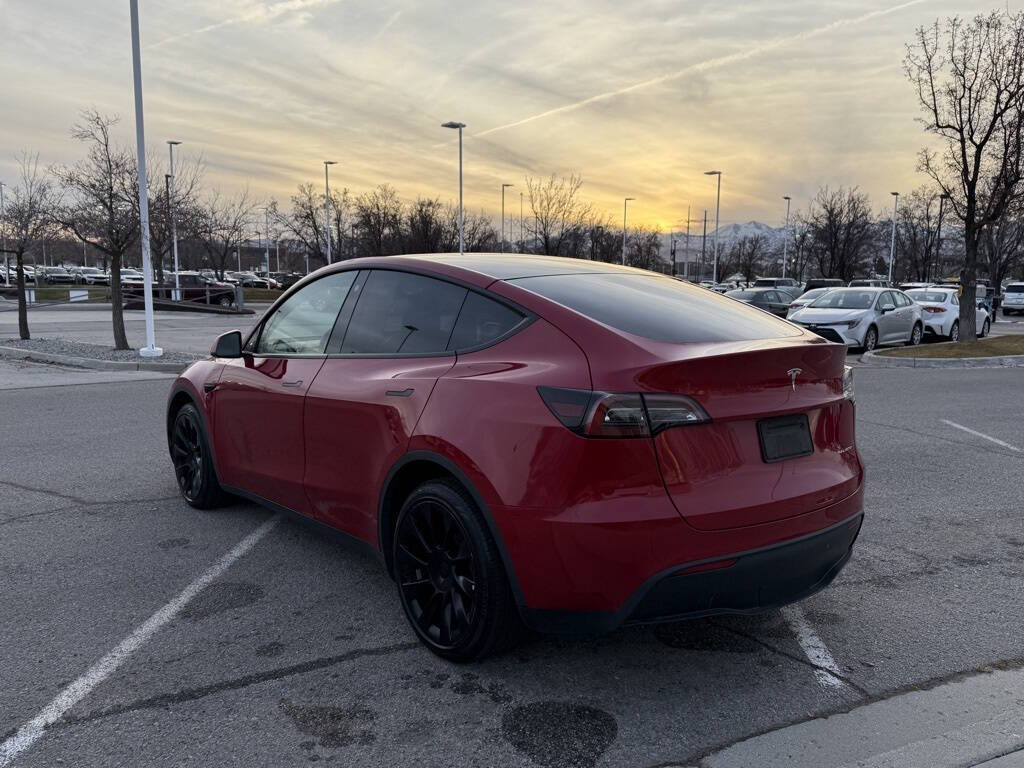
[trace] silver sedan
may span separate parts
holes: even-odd
[[[817,333],[830,341],[871,350],[880,345],[902,343],[912,345],[920,344],[923,334],[922,309],[910,297],[900,290],[876,287],[835,288],[790,315],[788,319]]]

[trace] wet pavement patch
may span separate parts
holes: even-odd
[[[592,768],[616,739],[618,730],[616,719],[607,712],[587,706],[561,702],[547,701],[511,708],[503,716],[502,731],[505,738],[514,748],[536,764],[545,768]]]
[[[478,676],[472,673],[463,673],[458,681],[450,686],[452,691],[461,695],[468,695],[487,694],[494,703],[507,703],[513,699],[502,684],[495,682],[488,683],[486,687],[479,682]]]
[[[186,548],[190,543],[190,539],[182,537],[164,539],[157,543],[158,548],[162,550],[168,550],[180,548]]]
[[[280,709],[293,723],[302,734],[319,739],[321,746],[328,748],[344,747],[355,744],[368,745],[376,741],[376,735],[366,727],[372,724],[376,718],[376,713],[372,710],[362,706],[341,707],[300,705],[284,700],[280,704]]]
[[[275,657],[281,654],[285,648],[285,644],[275,641],[260,646],[255,649],[255,655],[262,657]]]
[[[759,649],[758,643],[752,639],[707,621],[686,621],[656,625],[654,635],[659,642],[671,648],[692,651],[736,653],[752,653]]]
[[[263,597],[263,589],[259,585],[249,582],[218,582],[206,587],[181,614],[183,618],[196,622],[217,614],[234,609],[247,607],[255,603]]]

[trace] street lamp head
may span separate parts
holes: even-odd
[[[626,202],[631,201],[635,201],[635,198],[631,197],[627,197],[623,200]]]
[[[704,175],[712,176],[715,175],[721,176],[722,172],[718,170],[711,170],[706,172],[705,173]]]
[[[337,164],[337,161],[324,161],[325,166],[328,166]]]
[[[460,129],[466,127],[464,123],[453,121],[444,122],[441,127],[453,129]]]
[[[898,197],[900,193],[893,191],[895,192],[891,192],[891,195],[895,197]]]
[[[166,144],[173,146],[177,146],[181,144],[182,144],[182,142],[177,140],[167,140]]]
[[[514,187],[514,184],[508,183],[503,183],[502,186],[503,189],[506,188]]]
[[[783,196],[782,200],[783,199],[787,201],[790,201],[791,199],[791,197],[787,195],[788,196]]]

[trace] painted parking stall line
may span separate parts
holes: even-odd
[[[1022,449],[1013,445],[957,423],[946,419],[939,420],[945,424],[970,434],[987,440],[1002,447],[1006,448],[1015,452],[1021,452]]]
[[[164,626],[172,620],[205,588],[218,578],[233,564],[246,554],[280,522],[281,517],[275,516],[266,521],[243,539],[173,599],[153,614],[115,647],[57,695],[49,704],[0,746],[0,768],[6,768],[19,755],[41,738],[46,728],[56,722],[98,685],[111,675],[136,651]]]
[[[841,670],[824,642],[816,632],[807,619],[799,605],[793,604],[782,609],[782,613],[787,623],[795,635],[799,645],[815,669],[815,675],[818,681],[824,688],[842,689],[848,687],[841,675]]]

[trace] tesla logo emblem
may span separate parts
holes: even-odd
[[[802,373],[802,369],[794,368],[787,371],[787,375],[790,377],[792,390],[795,392],[795,388],[797,376]]]

